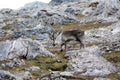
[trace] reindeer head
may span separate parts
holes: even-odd
[[[61,32],[62,31],[55,30],[53,29],[50,33],[49,31],[49,36],[52,41],[52,45],[55,46],[55,44],[56,46],[55,41],[57,37]]]

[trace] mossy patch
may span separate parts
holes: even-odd
[[[24,59],[25,63],[25,65],[20,66],[13,69],[8,70],[13,73],[15,73],[23,70],[27,67],[36,66],[40,67],[40,71],[35,72],[31,72],[33,77],[33,79],[31,80],[36,80],[38,78],[43,76],[44,75],[50,74],[49,73],[49,69],[57,71],[63,71],[65,68],[68,60],[65,58],[64,57],[65,52],[61,52],[63,53],[56,51],[52,52],[55,53],[56,56],[57,54],[57,58],[43,57],[37,57],[37,58],[32,60],[28,60]]]
[[[58,58],[52,58],[40,57],[33,60],[25,60],[26,64],[27,65],[32,66],[36,66],[40,67],[41,71],[36,73],[37,72],[32,72],[33,76],[34,80],[35,79],[43,75],[45,75],[49,74],[49,69],[57,71],[56,70],[62,71],[64,68],[64,67],[67,63],[67,59],[66,59],[63,57],[62,56],[63,54],[58,53],[54,53],[56,54]]]

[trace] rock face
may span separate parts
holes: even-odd
[[[93,13],[92,13],[93,15],[101,15],[105,17],[108,17],[112,15],[116,15],[119,12],[120,6],[119,4],[120,4],[120,1],[119,0],[108,0],[108,1],[101,0],[100,2],[98,2],[98,5],[97,8],[95,9],[95,11],[93,11]],[[103,5],[105,5],[103,6]],[[98,0],[99,1],[99,0]],[[96,2],[97,2],[97,1]],[[95,2],[94,2],[95,3]],[[92,6],[92,5],[91,6]],[[118,16],[119,16],[119,15]]]
[[[1,70],[0,71],[0,79],[3,80],[32,80],[32,78],[31,73],[27,71],[25,72],[23,71],[15,74],[15,75],[7,71]]]
[[[99,77],[100,78],[94,78],[94,80],[112,80],[108,78],[103,78]]]
[[[118,21],[119,17],[120,17],[119,12],[120,14],[120,1],[118,0],[111,0],[107,1],[103,0],[90,0],[88,4],[86,5],[89,5],[85,8],[84,9],[82,13],[84,15],[89,16],[87,17],[93,20],[94,18],[92,17],[95,17],[97,21],[98,20],[106,21],[113,22]]]
[[[20,38],[21,37],[25,37],[37,40],[48,40],[49,38],[48,32],[49,34],[52,30],[53,29],[49,26],[44,26],[40,24],[36,26],[37,27],[27,29],[20,31],[15,32],[12,34],[10,39],[14,40]]]
[[[92,29],[85,32],[85,37],[84,41],[86,41],[83,43],[87,44],[91,43],[89,44],[103,44],[101,45],[100,46],[102,51],[107,51],[120,50],[120,45],[119,44],[120,38],[119,40],[120,34],[119,35],[120,31],[120,28],[119,30],[120,27],[119,28],[120,25],[119,21],[109,26],[104,28]]]
[[[32,80],[32,76],[30,72],[28,71],[22,71],[20,72],[15,74],[17,80]]]
[[[67,69],[65,70],[75,72],[79,74],[80,73],[82,74],[80,75],[95,76],[101,76],[106,75],[112,73],[114,73],[116,70],[116,68],[109,62],[99,55],[100,53],[99,49],[96,47],[93,47],[89,48],[81,50],[75,50],[67,52],[66,57],[69,56],[69,61],[67,65]]]
[[[63,11],[62,12],[58,10],[55,8],[49,6],[49,5],[42,3],[38,2],[34,2],[29,4],[28,4],[22,8],[18,10],[6,9],[1,9],[0,12],[0,34],[1,32],[0,37],[3,38],[4,38],[6,34],[8,35],[12,35],[12,39],[13,38],[17,39],[17,37],[26,36],[29,38],[31,38],[31,36],[35,36],[35,39],[42,39],[47,37],[46,33],[45,35],[44,33],[48,30],[47,28],[50,28],[51,26],[61,24],[65,24],[67,23],[76,21],[76,17]],[[40,26],[46,26],[46,27],[46,29],[42,30],[41,32]],[[7,32],[9,31],[10,33]]]
[[[76,2],[80,0],[53,0],[48,4],[54,6],[59,5],[63,3],[72,2]]]
[[[16,40],[10,41],[9,40],[5,42],[0,42],[0,60],[8,59],[12,59],[16,57],[21,57],[19,56],[23,57],[26,57],[28,59],[33,59],[37,56],[52,57],[56,56],[54,55],[46,49],[44,48],[40,42],[31,40],[32,39],[23,39],[21,38]]]
[[[15,58],[12,60],[8,60],[10,61],[6,63],[2,63],[0,66],[1,69],[12,69],[16,67],[18,67],[24,65],[25,65],[25,61],[22,59]]]
[[[20,8],[21,12],[22,10],[27,11],[35,9],[43,8],[44,7],[48,5],[45,3],[40,2],[38,1],[34,1],[36,2],[32,2],[24,5],[24,7]]]
[[[101,0],[52,0],[49,4],[53,6],[54,6],[58,7],[56,8],[62,11],[67,12],[71,14],[75,14],[79,15],[81,14],[87,16],[87,17],[92,19],[93,21],[94,17],[96,17],[97,20],[101,20],[101,19],[106,21],[115,22],[113,21],[118,21],[119,17],[120,17],[119,12],[120,14],[120,1],[118,0],[111,0],[107,1]],[[63,7],[60,7],[61,6]]]
[[[15,80],[13,79],[17,80],[16,79],[15,75],[14,75],[7,71],[1,70],[0,71],[0,79],[3,80],[7,80],[5,79],[11,80]]]

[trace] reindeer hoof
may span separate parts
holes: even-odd
[[[52,45],[55,46],[55,44]]]
[[[62,48],[60,51],[61,52],[63,52]]]

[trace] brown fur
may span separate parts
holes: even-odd
[[[76,41],[80,43],[80,46],[84,48],[84,45],[82,41],[84,35],[84,31],[80,30],[69,30],[71,31],[66,31],[62,33],[61,40],[61,51],[63,51],[62,46],[65,45],[65,51],[66,49],[66,43],[70,41]]]

